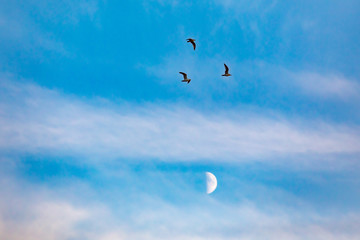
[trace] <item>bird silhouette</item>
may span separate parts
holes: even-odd
[[[224,63],[225,69],[225,74],[221,75],[227,77],[229,76],[233,76],[230,74],[229,75],[229,70],[228,66]]]
[[[196,47],[195,41],[197,40],[190,38],[186,40],[188,41],[186,42],[190,42],[193,46],[193,47],[195,51]]]
[[[183,75],[184,79],[183,78],[182,82],[187,82],[187,84],[189,84],[191,80],[192,79],[188,79],[187,76],[187,74],[183,72],[178,72]]]

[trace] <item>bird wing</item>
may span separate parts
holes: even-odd
[[[184,79],[187,79],[187,74],[183,72],[178,72],[184,76]]]
[[[193,46],[194,50],[196,49],[196,45],[194,41],[190,41]]]
[[[229,70],[228,66],[224,63],[225,69],[225,74],[228,74]]]

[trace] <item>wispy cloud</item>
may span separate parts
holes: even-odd
[[[19,206],[12,206],[3,202],[2,203],[0,215],[0,237],[3,239],[8,239],[19,240],[24,238],[25,235],[28,240],[43,239],[67,239],[75,237],[79,235],[76,225],[82,221],[86,220],[88,217],[88,212],[80,208],[77,208],[65,202],[38,202],[31,204],[26,204],[22,206],[22,211],[20,212]],[[8,213],[11,211],[17,211],[17,217]]]
[[[349,80],[342,76],[334,75],[328,75],[324,76],[316,73],[302,73],[294,75],[295,83],[305,94],[327,98],[337,98],[346,100],[347,99],[358,99],[360,96],[360,85],[357,81]]]
[[[72,187],[57,185],[50,187],[42,187],[1,176],[0,183],[0,194],[5,197],[0,198],[0,238],[16,240],[24,238],[33,239],[101,239],[105,240],[120,239],[200,239],[271,239],[292,239],[296,240],[305,239],[357,239],[360,234],[358,227],[360,220],[359,216],[356,212],[352,213],[321,214],[309,208],[304,204],[299,207],[287,207],[277,204],[273,201],[267,202],[266,207],[245,199],[236,203],[228,203],[219,197],[215,198],[199,193],[187,192],[185,197],[189,199],[187,204],[177,204],[155,196],[143,194],[139,188],[134,187],[132,194],[138,196],[133,199],[127,198],[128,194],[121,194],[111,191],[111,195],[103,197],[93,188],[86,183],[79,184],[65,179]],[[113,206],[108,200],[113,199],[122,202]],[[171,192],[180,191],[180,186],[173,185]],[[269,193],[272,197],[275,189],[270,189]]]
[[[87,101],[28,83],[11,82],[3,77],[1,82],[0,129],[0,149],[6,152],[64,154],[99,157],[104,156],[113,157],[152,158],[186,160],[197,160],[201,159],[234,161],[302,154],[358,154],[360,148],[359,127],[330,123],[323,121],[311,121],[298,118],[288,118],[279,114],[268,114],[259,112],[243,111],[221,111],[217,113],[202,112],[176,104],[150,104],[143,106],[123,103],[119,105],[98,101]]]
[[[7,49],[10,45],[11,48],[25,50],[34,53],[34,57],[39,58],[43,57],[42,51],[47,51],[52,52],[66,56],[71,56],[71,54],[67,48],[62,42],[56,32],[51,32],[43,28],[40,23],[45,22],[48,24],[58,25],[59,24],[64,26],[69,25],[76,25],[82,17],[84,17],[92,21],[95,19],[98,8],[98,1],[87,1],[83,0],[69,1],[41,1],[24,2],[14,1],[3,3],[4,8],[0,10],[0,32],[3,43]],[[33,14],[37,13],[37,19],[34,19]]]
[[[285,67],[268,63],[263,61],[253,60],[240,61],[233,59],[225,59],[219,56],[207,57],[190,54],[182,49],[181,51],[167,57],[158,65],[145,67],[149,75],[156,76],[161,84],[171,86],[177,78],[181,78],[178,73],[179,70],[187,72],[190,78],[193,78],[191,89],[177,87],[176,91],[179,91],[203,97],[210,97],[214,96],[229,97],[240,94],[245,95],[249,91],[255,94],[267,95],[268,97],[280,99],[285,96],[289,96],[311,102],[312,99],[333,100],[346,102],[360,98],[360,85],[358,79],[349,79],[338,73],[324,72],[326,73],[319,73],[309,70],[291,70]],[[224,71],[223,63],[224,61],[230,66],[230,70],[233,76],[226,79],[220,76]]]

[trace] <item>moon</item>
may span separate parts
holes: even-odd
[[[206,189],[207,194],[212,194],[210,193],[214,192],[217,187],[217,180],[215,176],[211,173],[209,172],[204,173],[206,174],[206,183],[207,191]]]

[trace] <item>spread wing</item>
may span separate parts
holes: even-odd
[[[183,75],[184,79],[187,79],[187,74],[183,72],[178,72]]]
[[[194,50],[196,49],[196,45],[194,41],[190,41],[193,46]]]
[[[228,66],[224,63],[225,69],[225,74],[228,74],[229,70]]]

